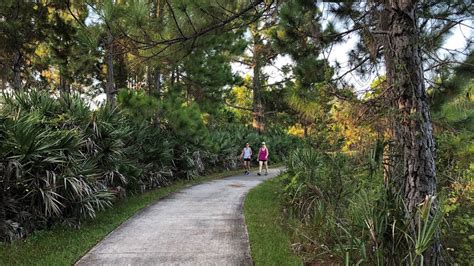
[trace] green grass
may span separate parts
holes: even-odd
[[[280,225],[279,220],[281,209],[280,201],[278,192],[281,188],[277,177],[264,182],[250,191],[245,200],[244,207],[245,220],[247,225],[250,241],[252,257],[255,265],[302,265],[302,261],[291,251],[289,236]]]
[[[15,242],[11,244],[0,244],[0,265],[70,265],[74,263],[109,233],[141,209],[156,201],[188,186],[215,179],[221,178],[243,172],[240,169],[235,171],[230,171],[197,178],[190,181],[179,181],[169,186],[151,191],[131,197],[116,204],[111,208],[99,213],[95,219],[83,222],[80,229],[75,229],[63,226],[59,226],[53,229],[36,232],[24,240]]]

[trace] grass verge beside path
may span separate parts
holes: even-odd
[[[158,200],[186,187],[204,182],[237,174],[242,172],[242,170],[236,170],[197,178],[189,181],[179,181],[169,186],[154,190],[128,198],[128,199],[117,203],[111,208],[98,213],[96,219],[84,221],[79,230],[63,226],[59,226],[53,229],[36,232],[24,240],[15,242],[11,244],[0,244],[0,265],[70,265],[74,263],[97,243],[113,230],[141,209]]]
[[[289,236],[279,224],[279,219],[281,208],[279,194],[280,185],[277,177],[266,181],[251,190],[246,197],[244,204],[245,221],[247,225],[251,248],[251,254],[255,265],[302,265],[302,261],[291,251]]]

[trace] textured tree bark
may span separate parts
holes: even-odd
[[[155,67],[149,66],[147,70],[148,95],[159,97],[161,94],[161,86],[162,88],[161,81],[161,69],[157,66]]]
[[[158,20],[160,26],[162,24],[165,16],[164,10],[165,6],[165,0],[154,0],[156,8],[155,12],[156,16],[155,16]],[[154,70],[155,70],[154,75],[155,73],[154,79],[155,77],[155,89],[156,95],[159,99],[161,97],[162,83],[161,81],[162,77],[162,71],[160,67],[156,66]],[[158,110],[155,119],[155,124],[159,126],[161,123],[161,117],[159,108]]]
[[[154,83],[153,90],[154,91],[150,92],[150,95],[154,95],[159,99],[161,96],[161,86],[162,88],[161,79],[161,70],[158,66],[154,68],[153,78]],[[158,108],[156,112],[154,122],[156,126],[159,126],[161,123],[160,113],[160,109]]]
[[[1,84],[0,89],[3,93],[6,89],[6,79],[5,74],[1,79]]]
[[[382,20],[382,28],[387,34],[383,44],[388,83],[391,87],[393,99],[392,103],[395,110],[395,115],[392,125],[392,132],[394,145],[391,151],[396,158],[391,161],[390,172],[397,190],[404,194],[406,215],[411,219],[412,234],[417,230],[416,213],[419,204],[423,202],[427,196],[436,194],[435,146],[430,114],[424,82],[415,12],[417,1],[411,0],[389,0],[384,2],[384,10]],[[439,240],[435,239],[434,244],[424,253],[426,265],[438,264],[438,258],[440,245]],[[433,204],[431,214],[437,209],[437,204]]]
[[[13,89],[18,91],[19,90],[21,89],[21,53],[19,50],[15,50],[14,54],[13,55],[13,60],[12,64],[13,68],[13,80],[12,85]]]
[[[59,85],[59,90],[61,94],[66,94],[70,93],[70,88],[66,77],[63,72],[63,70],[60,70],[60,74],[59,76],[60,80]]]
[[[161,70],[159,66],[154,66],[150,64],[147,71],[148,95],[154,95],[158,97],[161,95]],[[155,20],[159,23],[159,25],[163,22],[164,16],[163,12],[164,8],[165,1],[161,0],[152,0],[152,6],[150,14],[150,17]]]
[[[151,10],[150,17],[155,18],[159,18],[161,23],[162,18],[162,14],[164,9],[165,3],[165,1],[163,0],[152,0],[152,6]]]
[[[161,79],[161,69],[159,67],[155,67],[154,78],[155,89],[154,91],[157,97],[160,97],[161,95],[161,86],[162,88]]]
[[[21,46],[22,48],[23,43],[15,43],[15,47],[10,47],[13,54],[12,56],[11,67],[13,74],[11,85],[13,89],[17,91],[21,89],[21,71],[22,55],[20,49]],[[15,23],[21,20],[19,18],[20,12],[20,2],[14,5],[12,1],[12,11],[11,16],[7,19],[7,23]]]
[[[112,49],[114,52],[113,59],[115,59],[113,63],[115,64],[113,68],[114,78],[114,83],[116,90],[123,89],[128,87],[128,81],[130,78],[136,87],[137,83],[137,79],[130,75],[125,61],[125,54],[120,46],[115,45],[117,44],[111,44],[114,46]]]
[[[262,50],[263,46],[261,37],[259,33],[258,34],[258,29],[254,29],[252,33],[253,35],[253,78],[252,82],[253,96],[253,100],[252,107],[253,111],[252,115],[253,119],[252,125],[259,133],[263,133],[265,131],[264,114],[264,106],[262,101],[262,97],[261,74],[261,67],[262,69],[261,60]]]
[[[115,106],[115,98],[116,90],[114,80],[113,58],[113,43],[114,39],[112,34],[109,30],[107,33],[107,47],[106,56],[107,72],[106,87],[106,91],[107,103],[111,105],[111,106]]]

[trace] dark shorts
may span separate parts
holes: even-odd
[[[258,160],[262,162],[267,162],[267,160]]]
[[[249,158],[244,158],[244,161],[251,161],[251,159]]]

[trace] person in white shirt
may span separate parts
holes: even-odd
[[[249,175],[250,173],[250,165],[251,159],[253,152],[251,148],[250,147],[249,143],[246,143],[245,146],[242,151],[240,158],[244,160],[245,175]]]

